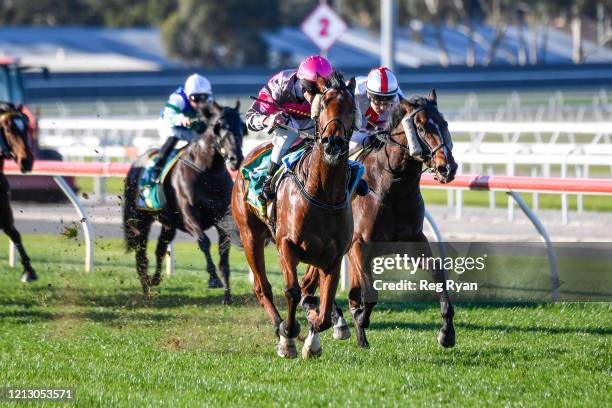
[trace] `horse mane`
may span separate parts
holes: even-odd
[[[0,112],[12,112],[17,111],[17,109],[13,103],[2,101],[0,101]]]
[[[347,90],[348,90],[348,88],[344,80],[343,76],[341,72],[337,70],[334,70],[331,75],[329,81],[329,87],[335,89],[342,91]]]

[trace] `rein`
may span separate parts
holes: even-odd
[[[223,147],[221,145],[226,136],[222,136],[217,134],[213,131],[212,133],[213,145],[214,150],[225,160],[226,159],[224,155],[225,152]],[[183,163],[199,174],[205,174],[206,170],[203,169],[196,164],[192,161],[188,159],[183,157],[179,157],[178,161]],[[217,122],[213,123],[208,123],[206,128],[213,128],[217,125],[221,123],[221,120],[225,118],[227,114],[222,114],[219,118]],[[220,126],[227,129],[227,125]],[[205,130],[203,134],[207,131]]]
[[[443,148],[448,148],[448,145],[444,136],[436,124],[441,142],[435,147],[431,147],[427,141],[422,137],[420,132],[416,128],[414,121],[416,114],[429,108],[429,106],[422,106],[413,110],[404,120],[408,119],[410,124],[410,129],[411,131],[418,141],[422,148],[426,149],[428,152],[424,158],[426,160],[430,160],[437,151]],[[406,152],[410,153],[410,149],[406,146],[394,140],[392,136],[398,136],[406,133],[403,131],[392,133],[387,130],[382,130],[373,133],[376,139],[386,144],[395,146]],[[427,168],[422,173],[432,169]]]
[[[305,189],[305,185],[293,171],[288,171],[286,176],[290,177],[299,188],[300,194],[310,203],[320,208],[327,210],[336,210],[345,208],[348,204],[349,200],[349,195],[348,190],[349,189],[345,188],[346,191],[344,199],[338,204],[332,204],[326,203],[309,194]]]
[[[305,184],[301,181],[295,172],[288,169],[287,176],[291,178],[298,187],[301,195],[311,204],[326,210],[337,210],[346,208],[350,200],[348,189],[348,183],[350,178],[350,174],[347,174],[347,184],[345,187],[345,194],[344,198],[340,203],[334,204],[330,204],[322,201],[307,192],[305,188]],[[314,140],[319,142],[323,139],[322,134],[324,134],[329,125],[335,122],[339,122],[342,126],[344,140],[350,139],[350,132],[355,126],[355,120],[354,118],[348,131],[346,126],[339,116],[328,120],[323,127],[319,127],[319,112],[317,111],[316,115],[312,118],[315,119],[315,136],[305,132],[301,129],[297,129],[284,125],[276,125],[279,127],[288,130],[297,131],[299,135],[304,135],[304,138]],[[348,150],[341,155],[348,155]],[[322,94],[324,94],[332,88],[329,88]]]
[[[204,170],[191,161],[182,157],[181,156],[178,160],[180,161],[195,171],[199,174],[204,174],[205,172],[205,170]]]

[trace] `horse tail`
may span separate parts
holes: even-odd
[[[138,220],[142,217],[136,205],[136,202],[138,194],[138,187],[140,174],[142,167],[139,162],[142,160],[138,159],[131,167],[127,175],[125,180],[123,202],[123,226],[124,238],[127,252],[134,250],[138,244],[138,236],[140,235],[139,224]]]
[[[243,245],[240,236],[238,227],[232,215],[230,206],[227,210],[222,218],[218,221],[216,225],[220,229],[226,234],[229,239],[231,244],[243,250]]]

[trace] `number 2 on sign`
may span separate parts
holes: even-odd
[[[321,35],[319,36],[326,37],[329,35],[328,28],[330,24],[330,20],[326,17],[323,17],[319,19],[321,29],[319,33]]]

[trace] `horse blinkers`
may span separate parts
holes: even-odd
[[[434,122],[434,124],[438,130],[438,136],[440,139],[440,143],[434,147],[430,146],[418,130],[415,123],[416,114],[426,109],[426,107],[420,107],[411,112],[409,116],[402,120],[402,124],[406,132],[407,129],[410,136],[408,143],[411,156],[416,159],[424,162],[428,162],[432,160],[434,154],[439,150],[443,148],[448,148],[448,144],[445,135],[440,131],[439,127]]]

